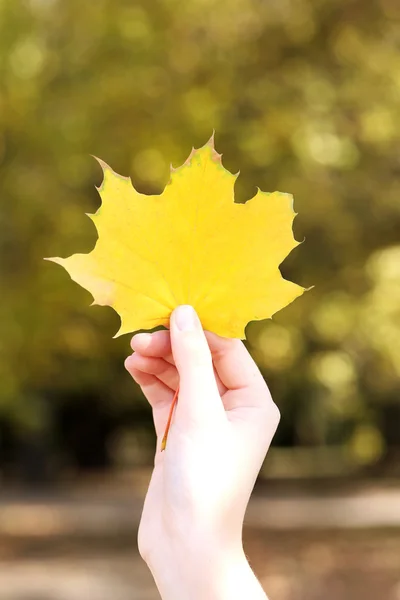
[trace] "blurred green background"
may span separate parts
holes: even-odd
[[[100,156],[121,174],[130,175],[140,192],[159,193],[168,180],[169,164],[179,165],[216,130],[216,146],[229,170],[241,172],[235,191],[239,202],[253,196],[256,184],[265,191],[278,190],[295,194],[295,236],[306,240],[282,265],[284,275],[302,285],[316,287],[268,322],[249,324],[247,331],[249,348],[267,378],[283,416],[275,447],[303,447],[304,469],[314,470],[306,449],[319,449],[341,469],[393,464],[400,447],[400,197],[400,110],[400,4],[395,0],[327,0],[310,3],[305,0],[157,1],[0,0],[0,280],[0,420],[1,468],[12,477],[17,466],[37,470],[50,453],[53,471],[108,466],[127,454],[133,462],[151,458],[153,439],[149,409],[122,366],[129,349],[129,336],[113,341],[119,318],[109,308],[89,307],[91,297],[56,266],[43,262],[43,257],[90,251],[97,236],[92,223],[83,215],[100,205],[95,187],[101,180],[101,170],[89,154]]]
[[[253,529],[246,529],[251,556],[272,600],[400,599],[399,495],[400,447],[400,2],[396,0],[127,0],[0,0],[0,600],[155,598],[154,583],[135,553],[135,531],[153,458],[154,436],[149,407],[123,367],[131,336],[113,339],[120,320],[110,308],[90,307],[91,297],[60,268],[42,258],[91,251],[97,236],[93,225],[84,213],[96,211],[101,170],[90,154],[98,155],[145,193],[160,193],[169,179],[169,164],[181,165],[193,146],[201,147],[216,130],[216,148],[230,172],[241,172],[235,191],[239,202],[254,196],[255,189],[293,193],[296,202],[295,237],[304,241],[281,266],[284,277],[313,289],[269,321],[248,324],[247,345],[267,380],[283,417],[250,508]],[[30,494],[42,494],[39,505]]]

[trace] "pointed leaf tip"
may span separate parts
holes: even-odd
[[[44,257],[43,260],[56,263],[62,265],[65,259],[58,257]]]
[[[96,156],[92,154],[89,156],[92,156],[99,164],[103,172],[103,173],[108,170],[112,171],[112,168],[103,160]]]
[[[212,146],[210,147],[214,149],[215,149],[215,129],[213,129],[212,134],[208,141],[206,145]]]

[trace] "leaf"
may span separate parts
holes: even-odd
[[[128,178],[118,175],[105,162],[99,161],[105,176],[99,191],[102,203],[97,212],[89,216],[96,226],[99,237],[93,251],[88,254],[76,254],[66,259],[54,258],[49,259],[63,266],[74,281],[91,292],[95,304],[112,306],[121,317],[121,327],[116,336],[140,329],[151,329],[159,325],[168,326],[171,312],[180,304],[190,304],[196,309],[204,328],[226,337],[245,338],[245,326],[249,321],[269,318],[304,292],[304,288],[281,277],[279,265],[293,248],[300,244],[293,238],[292,223],[295,216],[292,196],[281,192],[267,193],[258,190],[255,196],[244,204],[234,203],[234,184],[237,176],[224,169],[212,139],[203,147],[192,151],[185,163],[177,169],[171,168],[171,177],[162,194],[149,196],[136,191]]]

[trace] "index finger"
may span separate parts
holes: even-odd
[[[224,338],[212,332],[204,331],[212,353],[214,366],[223,384],[230,390],[236,390],[265,387],[265,382],[255,362],[241,340],[232,338]]]

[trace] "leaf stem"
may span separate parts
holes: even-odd
[[[165,450],[167,442],[168,435],[171,423],[174,410],[178,400],[179,386],[180,385],[178,385],[173,398],[171,406],[165,431],[161,444],[161,452]]]

